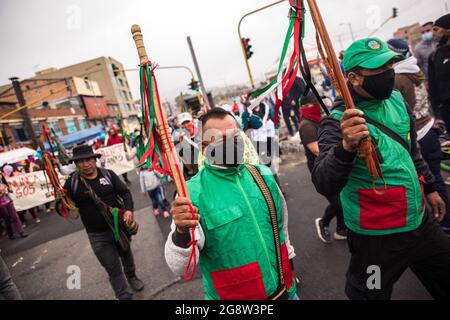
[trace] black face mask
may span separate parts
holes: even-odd
[[[205,157],[209,160],[211,164],[221,165],[227,167],[237,167],[243,164],[244,152],[244,143],[243,138],[239,135],[240,136],[228,137],[218,142],[213,144],[208,145],[205,149]]]
[[[364,81],[362,87],[365,91],[378,100],[384,100],[388,99],[391,95],[394,88],[395,82],[395,73],[394,69],[390,69],[380,74],[369,76],[364,76]]]
[[[439,42],[440,47],[441,46],[446,45],[449,39],[449,37],[450,36],[446,35],[444,36],[443,36]]]

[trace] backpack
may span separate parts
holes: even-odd
[[[79,177],[79,171],[75,171],[71,176],[71,179],[70,190],[73,196],[76,195],[76,191],[77,192],[80,180]],[[107,180],[109,184],[113,186],[111,175],[110,171],[106,169],[98,167],[97,166],[97,170],[98,170],[102,173],[103,177]]]

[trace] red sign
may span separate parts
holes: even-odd
[[[86,107],[87,112],[89,117],[106,117],[110,115],[109,109],[108,109],[106,101],[103,97],[93,97],[83,96],[83,101]]]

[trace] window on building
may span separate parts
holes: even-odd
[[[132,111],[131,105],[127,103],[128,110],[131,111]]]
[[[84,81],[86,88],[86,89],[91,90],[91,86],[89,81],[90,80],[86,79]]]
[[[20,124],[22,125],[12,125],[11,127],[11,131],[13,135],[14,140],[17,142],[25,142],[30,140],[29,136],[24,127],[24,124]]]
[[[47,121],[47,124],[49,128],[54,130],[54,132],[58,135],[62,135],[62,131],[60,127],[59,122],[56,120],[52,120],[54,121]]]
[[[87,129],[87,124],[86,119],[78,119],[78,121],[80,129],[81,130]]]
[[[75,125],[75,121],[73,120],[66,119],[65,122],[68,133],[71,134],[77,132],[76,126]]]
[[[121,87],[122,86],[123,88],[124,84],[123,80],[119,78],[118,80]]]
[[[122,96],[125,100],[129,100],[128,99],[126,91],[120,91],[122,92]]]
[[[33,121],[32,123],[33,131],[38,135],[40,135],[42,132],[42,128],[38,121]]]

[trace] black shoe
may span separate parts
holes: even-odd
[[[334,239],[337,240],[346,240],[347,238],[347,230],[345,229],[336,229],[336,232],[334,234]]]
[[[135,276],[133,277],[128,278],[128,282],[132,289],[136,291],[142,291],[144,288],[144,284],[140,279]]]
[[[322,241],[325,243],[331,243],[331,235],[329,229],[329,228],[324,226],[321,218],[317,218],[315,221],[317,232],[320,239]]]
[[[16,239],[14,235],[8,235],[9,239],[13,240]]]

